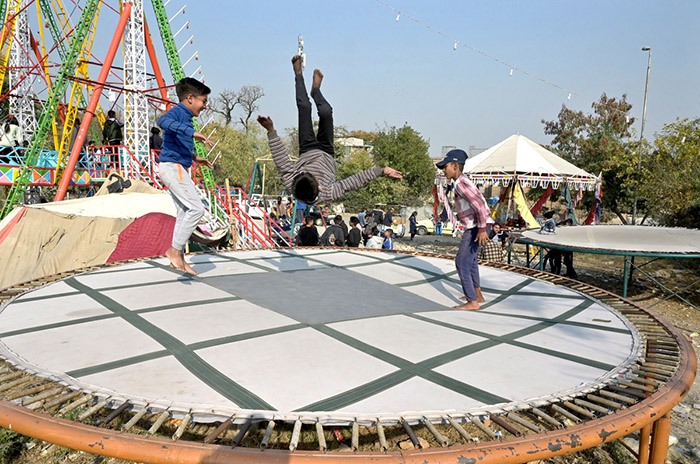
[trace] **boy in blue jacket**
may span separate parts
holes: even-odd
[[[163,140],[159,166],[160,177],[171,193],[177,212],[171,247],[164,253],[170,261],[170,266],[181,271],[193,274],[198,274],[185,262],[183,249],[205,212],[200,197],[190,176],[188,170],[193,163],[213,168],[212,163],[206,159],[195,155],[193,138],[212,147],[212,142],[204,135],[194,130],[193,120],[207,105],[210,88],[196,79],[186,77],[177,82],[175,89],[180,103],[171,109],[159,119],[158,124],[163,130]]]

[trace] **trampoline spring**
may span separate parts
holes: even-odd
[[[643,368],[648,370],[655,369],[654,372],[661,373],[661,374],[666,373],[671,377],[676,371],[675,367],[670,367],[666,365],[660,364],[653,362],[644,362],[642,365]]]
[[[606,415],[611,413],[612,412],[608,409],[603,407],[589,402],[578,398],[576,398],[575,400],[574,398],[574,403],[580,406],[583,406],[587,408]]]
[[[192,418],[192,415],[188,412],[182,420],[175,432],[172,436],[172,440],[175,441],[179,440],[189,425]]]
[[[150,428],[147,433],[150,435],[155,435],[160,428],[166,420],[170,418],[170,414],[167,410],[162,412]]]
[[[560,414],[570,420],[576,423],[580,422],[582,420],[581,419],[560,406],[554,404],[550,406],[552,410]]]
[[[58,411],[57,414],[58,416],[62,416],[82,406],[87,403],[92,399],[92,395],[88,394],[88,395],[84,396],[80,399],[74,402],[68,404]]]
[[[568,401],[566,401],[562,403],[564,405],[568,408],[577,413],[588,418],[589,419],[594,419],[596,418],[595,414],[594,414],[587,410],[583,408],[582,408],[575,404]]]
[[[432,433],[438,443],[443,447],[449,446],[448,440],[441,434],[439,432],[431,422],[424,416],[421,421],[426,428]]]
[[[34,382],[36,379],[32,377],[24,377],[0,386],[0,392],[6,391],[16,387],[24,386],[29,383]]]
[[[43,405],[46,410],[64,403],[67,401],[71,400],[76,397],[81,395],[81,391],[72,391],[67,394],[48,402]]]
[[[96,404],[78,416],[76,420],[79,422],[81,422],[85,420],[89,417],[103,408],[109,403],[109,396]]]
[[[232,447],[237,447],[242,441],[252,424],[252,419],[248,418],[244,424],[243,424],[234,438],[232,443]]]
[[[290,442],[289,449],[291,451],[295,451],[297,448],[302,426],[302,423],[300,419],[297,419],[294,424],[292,435]]]
[[[556,428],[562,428],[563,424],[558,421],[551,416],[546,413],[538,408],[532,408],[532,413],[552,426]]]
[[[15,371],[0,377],[0,384],[4,384],[6,382],[17,378],[23,375],[25,373],[22,371]]]
[[[533,423],[513,412],[509,412],[506,417],[511,420],[537,433],[543,432],[543,429],[537,425]]]
[[[623,406],[622,405],[618,403],[598,396],[591,394],[587,394],[586,398],[591,401],[601,404],[605,406],[608,406],[614,409],[619,409]]]
[[[27,390],[23,389],[19,391],[12,394],[6,396],[6,401],[11,401],[19,398],[26,397],[39,393],[53,386],[51,383],[43,383],[39,385],[31,388]]]
[[[676,359],[680,356],[679,350],[674,350],[666,345],[648,344],[647,351],[651,353],[665,355],[670,356]]]
[[[380,446],[384,452],[388,451],[388,446],[386,440],[386,438],[383,426],[380,420],[378,419],[377,418],[376,426],[377,430],[377,434],[379,439]]]
[[[634,375],[636,376],[628,376],[627,379],[642,384],[652,385],[658,387],[663,386],[665,382],[659,382],[659,381],[638,376]]]
[[[315,426],[319,445],[319,450],[324,453],[327,449],[327,444],[325,438],[325,434],[321,422],[316,422]]]
[[[672,376],[668,374],[662,374],[662,371],[658,371],[654,369],[637,368],[639,369],[633,370],[633,372],[637,373],[641,376],[648,377],[658,380],[662,381],[666,381]]]
[[[471,422],[476,426],[490,438],[493,440],[497,438],[497,435],[488,427],[477,417],[471,417]]]
[[[138,411],[127,423],[122,426],[121,430],[126,432],[130,430],[133,426],[137,424],[140,419],[147,413],[148,409],[148,404],[146,404],[143,408]]]
[[[448,421],[452,426],[464,439],[468,441],[477,442],[477,439],[473,438],[454,418],[450,417],[448,417]]]
[[[406,420],[402,417],[401,416],[400,421],[400,422],[404,429],[408,435],[415,448],[420,449],[423,447],[412,429]]]
[[[128,401],[125,401],[118,407],[114,410],[103,420],[99,422],[101,425],[108,426],[110,422],[116,418],[123,412],[133,405]]]
[[[265,433],[261,442],[260,447],[262,449],[266,449],[268,446],[271,437],[275,427],[275,423],[274,419],[269,421],[268,422]]]
[[[618,384],[639,390],[651,393],[652,393],[656,390],[654,388],[643,385],[633,382],[631,382],[623,380],[618,380]]]
[[[40,394],[36,396],[28,398],[23,399],[21,405],[27,407],[31,409],[36,409],[42,406],[47,398],[50,398],[59,394],[63,391],[64,387],[59,386],[59,387],[44,391]]]
[[[351,446],[352,451],[356,452],[359,448],[359,425],[356,418],[353,421],[352,425]]]
[[[677,366],[677,362],[669,361],[668,360],[651,358],[647,360],[647,362],[656,365],[665,366],[668,368],[670,368],[675,371],[675,369]]]
[[[678,356],[674,354],[670,355],[664,354],[657,351],[647,350],[646,358],[659,359],[674,361],[678,361]]]
[[[606,387],[609,390],[615,391],[626,394],[626,395],[633,396],[640,399],[644,399],[648,396],[643,393],[638,392],[631,390],[628,388],[621,387],[619,386],[611,385]]]
[[[522,433],[514,427],[506,422],[502,417],[491,415],[489,418],[496,424],[503,429],[512,435],[521,437]]]
[[[626,396],[615,393],[610,392],[606,390],[600,390],[598,393],[602,396],[612,398],[630,405],[632,404],[636,404],[637,400],[630,398]]]
[[[228,418],[223,422],[203,439],[204,444],[211,444],[232,425],[232,418]]]

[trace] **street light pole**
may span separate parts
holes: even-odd
[[[636,224],[636,220],[638,196],[639,184],[641,181],[640,175],[642,159],[643,135],[645,126],[648,95],[652,51],[651,47],[643,47],[641,51],[648,51],[648,61],[643,109],[642,124],[640,134],[640,141],[638,151],[638,162],[637,173],[638,177],[635,188],[635,193],[632,216],[632,225]]]

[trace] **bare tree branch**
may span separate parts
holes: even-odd
[[[243,115],[238,119],[245,128],[246,134],[248,131],[250,120],[254,112],[258,110],[259,108],[257,101],[265,95],[263,89],[259,86],[256,85],[252,86],[243,86],[238,93],[237,98],[237,103],[242,107]]]
[[[233,114],[234,110],[239,103],[239,97],[238,93],[230,89],[224,89],[218,96],[214,98],[212,103],[209,108],[210,110],[223,116],[225,125],[228,127],[232,121],[234,116]]]

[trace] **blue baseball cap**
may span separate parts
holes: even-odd
[[[437,163],[436,162],[436,166],[441,169],[448,163],[451,162],[465,163],[468,157],[467,153],[461,149],[453,149],[448,152],[443,160]]]

